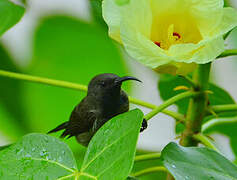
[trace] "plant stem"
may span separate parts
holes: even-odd
[[[228,49],[230,50],[225,50],[222,54],[217,57],[217,58],[221,58],[230,56],[234,56],[237,55],[237,49]]]
[[[207,122],[202,125],[202,132],[204,132],[213,127],[217,125],[226,124],[233,123],[237,123],[237,117],[231,117],[229,118],[219,118],[213,119]]]
[[[135,161],[134,159],[135,162],[149,160],[156,159],[160,158],[161,154],[162,153],[151,153],[149,154],[139,155],[135,157]]]
[[[196,85],[190,77],[186,76],[179,76],[181,77],[195,89],[197,88]]]
[[[200,65],[199,66],[197,70],[193,76],[193,80],[197,85],[199,88],[195,90],[200,93],[196,96],[191,99],[190,100],[188,109],[187,113],[186,126],[184,131],[181,136],[180,144],[183,146],[197,146],[198,142],[198,141],[193,138],[193,134],[197,134],[202,131],[201,130],[202,121],[204,117],[206,111],[207,103],[208,99],[207,94],[205,91],[208,90],[208,84],[211,65],[211,63]]]
[[[134,104],[142,106],[150,109],[155,109],[159,107],[155,105],[147,102],[145,102],[141,100],[130,97],[129,96],[129,101]],[[164,109],[161,112],[167,115],[172,117],[178,121],[180,122],[184,122],[185,121],[185,117],[181,114],[176,112]]]
[[[11,72],[6,71],[2,70],[0,70],[0,76],[3,76],[11,78],[18,79],[26,81],[34,82],[35,83],[46,84],[48,85],[61,87],[73,89],[83,91],[87,91],[87,86],[79,84],[69,82],[65,81],[55,80],[47,78],[37,77],[39,76],[34,76],[23,74]]]
[[[193,137],[198,141],[199,141],[204,145],[207,147],[208,147],[218,152],[220,151],[213,145],[213,144],[209,139],[209,138],[204,135],[200,133],[199,134],[195,134]]]
[[[169,106],[182,99],[188,98],[190,97],[194,97],[198,95],[198,93],[193,91],[186,91],[188,92],[181,93],[169,99],[159,106],[158,106],[149,113],[143,117],[147,120],[149,120],[157,114]]]
[[[141,170],[141,171],[136,172],[130,175],[133,176],[137,177],[152,173],[157,172],[164,171],[162,172],[167,172],[167,169],[165,167],[161,166],[155,166],[157,167],[153,167]]]
[[[24,74],[6,71],[4,70],[0,70],[0,76],[27,81],[37,83],[43,84],[60,87],[72,89],[81,91],[86,92],[87,90],[87,86],[75,83],[65,81],[57,80],[46,78],[35,76]],[[153,109],[157,108],[157,106],[147,102],[145,102],[141,100],[130,97],[129,98],[130,102],[134,104],[140,105],[148,108]],[[163,110],[162,112],[167,115],[168,115],[181,122],[185,121],[184,120],[184,116],[183,115],[176,112],[171,111],[167,110]]]
[[[211,109],[216,113],[224,112],[229,111],[237,111],[237,104],[227,104],[225,105],[219,105],[211,106]]]

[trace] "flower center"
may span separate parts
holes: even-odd
[[[168,49],[171,45],[175,44],[182,43],[182,39],[181,35],[177,32],[174,32],[174,24],[172,24],[168,27],[167,34],[167,40],[166,42],[162,41],[163,42],[154,41],[154,43],[158,46],[163,49]]]
[[[151,34],[151,39],[156,45],[165,50],[168,50],[172,45],[189,43],[193,43],[195,44],[199,42],[202,38],[202,37],[197,26],[195,21],[188,13],[184,12],[178,12],[170,14],[170,12],[163,12],[163,13],[155,15],[153,17],[152,29]]]

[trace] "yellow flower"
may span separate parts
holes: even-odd
[[[166,72],[176,74],[185,74],[192,70],[196,64],[204,64],[212,61],[224,51],[224,44],[223,35],[232,29],[237,26],[237,11],[231,7],[223,8],[224,4],[223,0],[121,0],[103,0],[103,16],[109,27],[109,35],[114,39],[124,45],[125,49],[131,57],[145,65],[160,72]]]

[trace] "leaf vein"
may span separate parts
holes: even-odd
[[[50,163],[55,164],[69,171],[74,173],[76,171],[72,169],[63,165],[64,164],[61,164],[58,162],[50,160],[45,159],[35,158],[31,157],[30,159],[38,161],[45,161]],[[26,159],[25,157],[24,159]],[[27,159],[29,159],[28,157]]]
[[[134,131],[134,129],[132,129],[130,130],[125,133],[123,133],[125,134],[121,136],[116,140],[107,146],[100,152],[90,161],[81,169],[82,173],[83,171],[84,170],[96,159],[103,153],[105,152],[103,151],[105,151],[114,144],[121,140],[121,139],[132,131]]]
[[[223,172],[216,170],[206,167],[204,167],[197,165],[188,163],[188,162],[177,161],[175,162],[180,162],[182,164],[186,164],[190,167],[191,166],[197,167],[201,169],[203,169],[207,171],[207,170],[210,171],[211,171],[224,176],[232,179],[233,180],[237,180],[237,178],[230,176],[232,175],[226,174]]]

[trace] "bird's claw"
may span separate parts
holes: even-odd
[[[148,126],[147,121],[146,119],[143,119],[142,125],[140,129],[140,132],[142,132],[146,129],[147,129]]]

